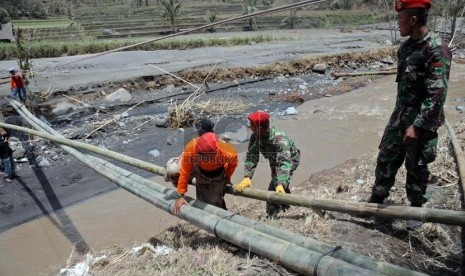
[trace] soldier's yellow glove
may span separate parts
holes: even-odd
[[[236,187],[236,189],[238,192],[242,192],[244,188],[249,187],[251,187],[251,179],[249,177],[245,177]]]
[[[285,192],[283,185],[277,185],[275,191],[276,194],[282,193],[286,193]]]

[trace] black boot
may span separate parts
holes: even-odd
[[[368,199],[368,203],[384,204],[383,203],[385,198],[375,195],[372,194],[370,198]]]

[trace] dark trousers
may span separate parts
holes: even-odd
[[[273,217],[277,215],[280,211],[284,211],[288,209],[290,206],[285,204],[277,204],[269,202],[266,202],[266,211],[268,215],[268,216]],[[275,172],[275,168],[271,167],[272,173],[272,179],[269,185],[268,190],[268,191],[272,191],[275,192],[278,181],[277,180],[277,176]],[[299,163],[294,163],[291,171],[290,172],[290,176],[292,176],[294,171],[298,167]],[[291,193],[289,186],[289,182],[287,185],[283,185],[285,192],[289,194]]]
[[[225,209],[227,209],[224,199],[225,192],[224,191],[224,187],[228,184],[228,180],[226,176],[223,168],[214,172],[209,172],[203,171],[195,164],[190,176],[195,177],[196,183],[196,199],[209,204]]]
[[[372,195],[378,198],[383,199],[389,197],[389,191],[395,182],[395,177],[398,170],[405,161],[405,166],[407,171],[406,188],[407,197],[413,206],[420,206],[427,201],[426,194],[426,190],[430,173],[427,166],[427,164],[435,160],[438,137],[437,132],[433,132],[425,130],[420,130],[420,136],[415,140],[407,142],[403,141],[405,131],[397,127],[387,126],[379,147],[379,151],[375,173],[375,183],[372,189]]]

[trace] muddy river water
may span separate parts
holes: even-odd
[[[124,190],[118,189],[111,192],[91,198],[78,204],[68,207],[48,216],[44,216],[0,233],[0,275],[45,275],[52,274],[65,265],[76,241],[81,240],[92,250],[98,250],[115,245],[129,246],[147,241],[149,237],[178,222],[178,219],[156,208]],[[301,165],[292,179],[295,184],[306,180],[313,173],[336,166],[352,158],[356,158],[362,154],[376,149],[395,100],[395,88],[394,75],[382,78],[363,88],[338,96],[319,99],[306,102],[298,107],[298,115],[287,119],[274,121],[273,124],[285,130],[295,141],[302,153]],[[446,108],[447,118],[451,121],[465,118],[465,114],[459,113],[455,109],[458,104],[454,99],[465,97],[465,65],[454,65]],[[269,177],[269,167],[260,163],[254,178],[263,180],[252,183],[254,187],[266,189]],[[232,179],[236,183],[242,178],[241,165]],[[228,204],[236,204],[244,199],[234,199],[231,195],[227,195]],[[164,183],[158,176],[153,181]],[[318,110],[325,112],[314,112]]]

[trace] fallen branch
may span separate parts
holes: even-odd
[[[327,43],[323,44],[326,46],[338,44],[341,44],[360,41],[363,39],[354,39],[352,40],[339,41],[337,42]]]
[[[464,154],[456,136],[454,130],[447,120],[446,120],[445,124],[447,128],[450,137],[454,150],[455,154],[460,177],[462,192],[465,193],[465,159]]]
[[[391,71],[389,70],[386,71],[382,71],[364,72],[354,72],[350,73],[342,72],[332,72],[331,75],[333,78],[337,79],[341,77],[350,77],[357,76],[376,75],[390,75],[395,74],[398,72],[394,70]]]
[[[134,105],[122,113],[115,116],[114,118],[95,129],[89,133],[87,135],[85,138],[86,139],[92,135],[94,133],[107,125],[120,119],[123,118],[123,114],[130,111],[131,110],[143,103],[144,103],[143,101]]]

